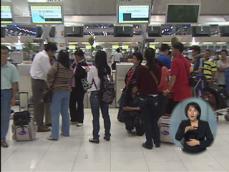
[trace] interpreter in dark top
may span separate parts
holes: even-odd
[[[198,104],[194,102],[189,102],[191,103],[188,103],[185,109],[185,113],[188,118],[188,120],[183,120],[180,125],[177,131],[175,138],[182,143],[184,152],[193,153],[198,153],[204,151],[207,147],[211,145],[214,139],[211,130],[207,121],[204,121],[200,120],[201,113],[201,109],[199,105]]]

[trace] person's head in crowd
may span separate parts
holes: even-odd
[[[134,52],[136,53],[133,53],[133,56],[132,61],[134,65],[138,65],[142,63],[143,57],[142,53],[138,52]]]
[[[182,43],[178,42],[177,42],[173,44],[172,49],[172,53],[174,57],[183,53],[184,49],[184,45]]]
[[[70,60],[68,51],[64,50],[62,50],[58,53],[57,60],[60,64],[61,64],[66,68],[70,68]]]
[[[146,60],[146,66],[148,66],[149,70],[151,70],[155,69],[156,64],[155,53],[155,49],[151,48],[147,48],[144,53],[144,56]]]
[[[1,65],[3,65],[7,63],[7,59],[9,56],[9,48],[7,46],[3,45],[1,45]]]
[[[118,48],[117,47],[116,52],[120,53],[120,48]]]
[[[192,122],[193,122],[200,119],[201,113],[201,109],[198,103],[194,102],[191,102],[187,104],[185,108],[185,114],[188,119]]]
[[[201,52],[201,48],[199,46],[195,45],[191,47],[192,53],[193,58],[194,57],[200,54]]]
[[[171,43],[172,47],[175,43],[179,42],[179,39],[177,37],[173,37],[172,39],[171,37]]]
[[[77,49],[74,54],[75,56],[76,62],[79,63],[85,60],[84,52],[80,49]]]
[[[100,50],[96,52],[95,59],[95,65],[98,71],[99,78],[102,79],[105,74],[110,74],[111,72],[109,65],[108,67],[107,59],[107,55],[105,51]]]
[[[226,49],[222,49],[224,50],[221,50],[221,56],[223,60],[228,56],[228,51]]]
[[[168,56],[170,48],[171,47],[167,44],[161,44],[160,50],[161,54],[162,52],[163,54]]]
[[[211,56],[211,50],[210,49],[206,49],[205,52],[204,56],[207,61]]]
[[[50,58],[53,58],[51,57],[55,56],[57,50],[57,46],[56,43],[52,42],[48,42],[48,43],[44,45],[44,49],[47,53]]]

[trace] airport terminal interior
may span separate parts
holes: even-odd
[[[179,172],[229,172],[229,13],[229,0],[69,0],[1,0],[1,172],[8,172],[166,172],[170,171]],[[52,88],[52,101],[45,99],[44,92]],[[142,65],[136,64],[142,61]],[[162,76],[166,81],[162,82]]]

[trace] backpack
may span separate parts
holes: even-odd
[[[109,103],[107,104],[112,104],[113,101],[115,97],[115,88],[114,88],[115,86],[113,80],[110,76],[106,75],[105,75],[103,79],[103,86],[100,88],[102,88],[101,91],[101,98],[102,102]]]

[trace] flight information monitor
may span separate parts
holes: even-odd
[[[13,22],[13,20],[11,6],[7,5],[3,5],[2,7],[1,5],[1,24],[9,24]]]
[[[169,23],[198,23],[198,19],[199,15],[200,5],[194,5],[189,4],[185,5],[168,5],[167,11],[166,22]]]
[[[127,23],[131,24],[136,23],[147,23],[149,22],[150,10],[150,6],[148,5],[120,5],[118,8],[118,22],[124,24],[122,23]]]
[[[63,23],[62,8],[62,6],[60,5],[31,5],[30,7],[32,19],[32,23],[37,24],[59,24]]]

